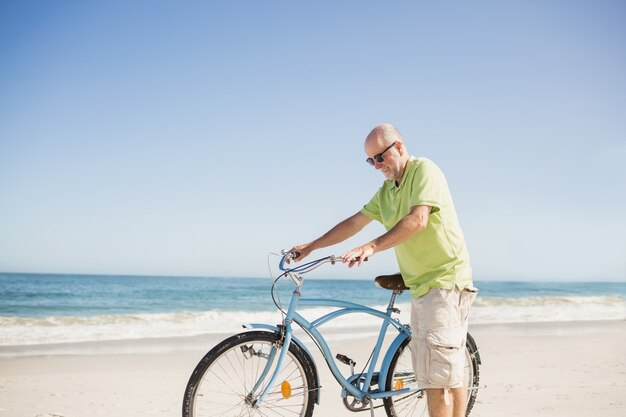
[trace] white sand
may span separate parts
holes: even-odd
[[[0,416],[13,417],[86,417],[96,415],[128,417],[147,416],[180,416],[182,394],[188,378],[196,363],[211,346],[215,339],[205,337],[110,343],[79,344],[28,349],[29,356],[11,357],[5,356],[25,353],[23,348],[0,348],[0,406]],[[483,361],[480,371],[482,388],[472,415],[477,417],[506,416],[626,416],[626,321],[608,321],[604,322],[488,325],[469,328],[478,343]],[[322,381],[321,404],[315,408],[315,416],[356,416],[344,408],[339,397],[340,389],[319,355],[315,354]],[[373,337],[333,342],[333,351],[348,354],[362,366],[369,355],[367,347],[373,345]],[[376,416],[385,416],[384,409],[376,410]],[[368,416],[369,412],[355,415]]]

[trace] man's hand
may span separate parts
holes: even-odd
[[[300,255],[294,260],[298,262],[307,256],[314,250],[324,248],[341,242],[353,236],[369,223],[373,220],[360,212],[357,213],[342,221],[335,226],[321,237],[308,243],[295,246],[289,252],[299,252]]]
[[[300,261],[310,254],[314,249],[311,242],[306,244],[303,244],[295,246],[291,249],[288,251],[291,253],[299,252],[297,258],[292,259],[296,262]],[[288,257],[286,261],[289,265],[290,260]]]
[[[374,247],[371,242],[353,249],[350,251],[342,255],[342,262],[347,263],[350,268],[357,264],[361,266],[364,261],[375,253]]]

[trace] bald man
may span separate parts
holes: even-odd
[[[463,382],[466,338],[469,310],[478,291],[472,286],[472,275],[468,253],[445,177],[439,168],[430,160],[411,156],[399,131],[391,124],[381,124],[373,129],[366,138],[364,145],[368,163],[385,176],[386,180],[370,201],[357,213],[339,223],[322,236],[308,243],[295,246],[290,251],[299,253],[298,262],[315,250],[339,243],[355,235],[373,220],[382,223],[387,231],[375,239],[342,254],[343,262],[350,266],[361,265],[364,260],[383,250],[394,248],[400,271],[412,297],[411,317],[412,337],[410,347],[418,386],[426,389],[430,417],[465,417],[467,390]]]

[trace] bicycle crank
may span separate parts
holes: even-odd
[[[352,395],[348,393],[346,397],[343,400],[344,405],[349,411],[356,412],[365,411],[369,409],[370,401],[367,397],[362,401],[359,400]]]

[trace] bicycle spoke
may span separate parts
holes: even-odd
[[[402,407],[398,411],[399,416],[405,415],[404,413],[408,410],[410,414],[406,414],[412,416],[413,411],[423,398],[425,403],[426,401],[421,392],[420,394],[415,393],[414,395],[411,395],[400,400],[401,402],[408,397],[408,401],[404,401]],[[427,408],[426,406],[419,415],[424,416],[426,412]]]
[[[289,347],[280,370],[276,370],[276,363],[269,368],[268,360],[277,361],[271,334],[264,332],[258,332],[252,336],[260,335],[263,339],[255,340],[249,336],[247,342],[244,335],[242,342],[234,338],[228,348],[210,360],[204,373],[198,381],[193,400],[193,412],[186,417],[217,417],[248,416],[253,417],[304,416],[311,393],[301,360]],[[292,393],[286,398],[282,392],[282,384],[286,381],[290,383]],[[267,390],[264,400],[254,406],[257,397],[263,390]],[[278,372],[274,384],[268,386],[274,372]],[[256,385],[257,389],[254,393],[250,392]]]
[[[234,394],[231,395],[239,395],[237,389],[232,387],[233,382],[229,383],[225,381],[222,375],[217,374],[214,370],[210,370],[210,373],[214,375],[223,385],[223,386],[229,390]],[[218,366],[223,369],[221,370],[223,371],[225,376],[233,375],[227,372],[222,368],[221,364],[218,364]]]

